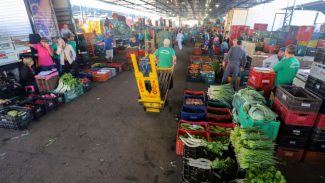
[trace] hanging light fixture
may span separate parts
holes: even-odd
[[[218,8],[219,6],[219,4],[214,5]]]

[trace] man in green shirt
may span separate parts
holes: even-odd
[[[67,44],[71,45],[73,48],[76,54],[77,52],[76,47],[76,43],[74,34],[70,34],[69,33],[68,38]]]
[[[294,57],[294,53],[295,54],[297,49],[296,45],[291,45],[293,44],[286,46],[285,54],[285,58],[282,59],[278,64],[273,67],[273,71],[276,73],[275,82],[275,87],[277,87],[281,85],[291,85],[297,73],[299,68],[300,68],[300,64],[298,60]]]
[[[155,51],[154,55],[156,56],[156,61],[158,61],[158,68],[172,68],[176,63],[176,55],[174,49],[169,47],[170,43],[170,40],[168,39],[164,39],[164,47],[161,47]],[[171,77],[170,86],[169,84],[169,89],[172,89],[173,85],[173,77]]]
[[[52,37],[52,42],[53,42],[51,46],[53,50],[53,54],[52,58],[54,62],[56,65],[56,67],[59,73],[61,74],[62,68],[60,62],[60,55],[57,54],[58,45],[58,41],[56,37],[54,37],[53,39]]]
[[[161,47],[155,51],[154,55],[156,56],[156,61],[158,58],[158,68],[169,68],[174,67],[172,66],[176,64],[176,55],[174,49],[169,47],[170,43],[170,41],[169,39],[165,39],[164,42],[164,47]]]

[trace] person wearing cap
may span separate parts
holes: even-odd
[[[288,45],[285,50],[285,58],[284,58],[276,65],[271,69],[276,73],[275,82],[275,87],[277,87],[281,85],[291,85],[297,73],[299,68],[300,68],[300,64],[298,60],[296,59],[294,55],[295,55],[297,48],[297,46],[292,44],[290,45]]]
[[[40,70],[42,71],[46,71],[54,69],[54,64],[52,58],[53,54],[53,50],[49,44],[49,43],[48,39],[44,38],[41,38],[40,43],[36,44],[32,44],[28,42],[26,42],[19,40],[15,40],[15,43],[18,44],[31,47],[37,50],[38,52],[38,65],[40,66]]]
[[[285,52],[285,47],[282,48],[281,47],[277,54],[271,56],[264,60],[263,61],[263,67],[268,68],[272,68],[276,65],[277,65],[279,61],[283,59]]]

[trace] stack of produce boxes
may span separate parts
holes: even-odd
[[[306,162],[324,164],[325,162],[325,74],[325,49],[319,49],[314,63],[313,62],[312,68],[305,87],[307,90],[313,93],[322,99],[322,104],[319,111],[308,145],[304,155],[304,161]]]
[[[233,45],[232,41],[235,39],[237,39],[244,34],[246,34],[249,30],[249,26],[241,25],[232,25],[230,30],[230,34],[229,38],[230,40],[229,42],[231,47]]]
[[[199,56],[192,56],[190,60],[190,62],[188,68],[187,79],[188,81],[192,81],[196,82],[201,81],[200,71],[202,60],[203,59]]]
[[[183,156],[183,182],[209,182],[228,181],[233,180],[237,169],[234,158],[230,156],[232,150],[228,148],[229,146],[229,137],[230,133],[235,126],[232,122],[231,114],[229,108],[225,108],[206,106],[205,95],[204,91],[198,91],[184,90],[184,101],[181,113],[181,120],[179,121],[178,130],[176,138],[176,154]]]
[[[278,141],[279,146],[277,150],[277,156],[282,159],[299,160],[302,158],[305,149],[311,132],[317,117],[317,114],[321,104],[322,100],[315,95],[300,87],[292,86],[284,86],[277,87],[276,96],[274,103],[274,109],[279,115],[282,121],[282,126]]]
[[[215,73],[212,66],[212,59],[209,57],[202,57],[202,64],[200,73],[201,75],[202,81],[207,85],[215,84]]]
[[[254,68],[250,70],[248,81],[248,86],[258,91],[263,91],[265,98],[269,98],[271,93],[274,86],[275,74],[274,72],[259,70],[256,68]]]

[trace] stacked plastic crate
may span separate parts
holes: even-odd
[[[281,86],[277,88],[276,97],[274,101],[274,109],[278,114],[282,121],[282,127],[280,131],[279,136],[277,140],[279,146],[277,150],[277,156],[282,159],[297,160],[301,160],[309,138],[310,134],[312,130],[318,114],[322,101],[320,98],[304,89],[300,87],[292,86]]]
[[[183,157],[183,182],[191,183],[202,182],[216,182],[220,177],[216,176],[216,172],[214,170],[195,167],[189,163],[189,159],[196,160],[200,158],[203,158],[212,162],[217,158],[217,155],[206,149],[207,148],[202,146],[196,147],[190,147],[184,144],[180,137],[186,138],[191,135],[196,138],[205,140],[206,142],[217,141],[225,137],[229,137],[231,130],[236,126],[232,121],[231,113],[229,108],[214,107],[210,105],[207,106],[205,92],[201,91],[184,90],[184,99],[177,131],[176,140],[176,154]]]
[[[323,102],[318,114],[308,145],[304,155],[304,161],[312,163],[325,163],[325,64],[325,48],[321,49],[318,49],[317,55],[314,62],[313,62],[310,74],[307,80],[305,88],[316,95],[321,98]]]
[[[269,98],[271,93],[274,86],[274,82],[276,74],[274,72],[259,70],[255,68],[254,68],[250,70],[248,81],[248,86],[258,91],[263,91],[265,98]]]

